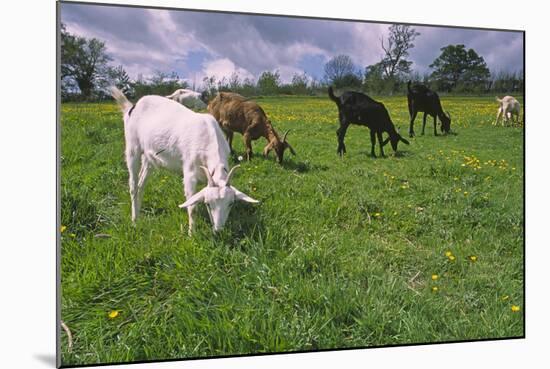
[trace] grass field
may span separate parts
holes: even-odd
[[[523,127],[492,127],[497,108],[493,97],[481,98],[444,97],[443,105],[452,114],[454,135],[434,137],[430,119],[424,136],[420,136],[421,116],[414,127],[418,135],[409,146],[399,144],[399,157],[371,158],[368,128],[351,126],[346,137],[347,155],[341,160],[336,153],[337,108],[328,98],[284,97],[258,99],[278,131],[293,128],[288,139],[299,155],[293,157],[287,153],[283,167],[260,155],[266,141],[252,143],[256,156],[235,174],[234,186],[261,201],[261,205],[235,204],[224,232],[213,237],[205,208],[200,206],[197,213],[197,232],[193,238],[187,237],[187,213],[176,206],[184,201],[180,175],[162,170],[153,172],[146,187],[141,217],[134,228],[130,220],[130,203],[125,162],[122,116],[115,104],[63,104],[61,115],[61,258],[62,318],[73,332],[74,346],[69,353],[66,335],[62,335],[62,363],[68,365],[355,347],[523,336],[524,332],[523,279]],[[408,137],[406,97],[381,98],[404,137]],[[233,142],[238,155],[245,152],[239,135]]]

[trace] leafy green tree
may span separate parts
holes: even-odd
[[[261,94],[266,95],[272,95],[277,93],[280,85],[280,75],[278,71],[270,72],[272,71],[264,71],[260,76],[257,83],[257,86]]]
[[[107,74],[108,64],[112,59],[107,53],[105,43],[95,38],[89,39],[68,33],[63,23],[61,26],[61,76],[62,80],[69,84],[74,83],[78,88],[83,98],[90,98],[94,89],[100,86]]]
[[[334,57],[325,64],[324,69],[324,77],[327,82],[337,88],[350,87],[359,87],[361,84],[361,79],[357,70],[357,69],[350,56],[343,54],[341,54]]]
[[[108,74],[109,82],[114,85],[118,88],[124,93],[128,95],[133,95],[132,82],[129,76],[121,64],[116,67],[110,67],[108,70]]]
[[[139,98],[145,95],[149,95],[151,94],[164,96],[171,94],[176,90],[182,88],[188,88],[188,82],[181,80],[175,72],[168,73],[161,71],[156,71],[153,75],[147,79],[146,79],[140,74],[135,82],[131,83],[135,98]]]
[[[291,87],[291,91],[295,94],[304,95],[308,93],[308,90],[309,78],[305,72],[301,74],[296,73],[292,76]]]
[[[384,70],[383,62],[378,62],[378,63],[365,67],[364,89],[370,93],[381,94],[386,94],[392,91],[394,82],[386,77]]]
[[[447,91],[451,91],[458,87],[464,90],[472,90],[484,88],[490,77],[490,72],[482,56],[478,55],[473,49],[466,49],[462,43],[457,45],[451,45],[441,48],[441,55],[436,58],[430,66],[433,70],[431,75],[431,79],[435,80],[439,88]]]

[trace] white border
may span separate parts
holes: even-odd
[[[1,176],[0,184],[2,224],[0,235],[2,298],[0,305],[0,365],[5,368],[30,368],[53,367],[55,362],[55,164],[55,1],[6,1],[1,12],[0,33],[2,37],[2,83],[0,88],[2,113],[0,137]],[[133,0],[129,1],[111,0],[118,3],[312,16],[515,29],[526,29],[527,35],[527,179],[527,339],[520,340],[315,353],[118,366],[115,368],[260,368],[301,367],[332,368],[336,366],[357,367],[388,367],[427,368],[439,365],[448,368],[482,367],[519,368],[545,358],[543,350],[547,345],[548,307],[547,265],[550,259],[544,231],[547,221],[543,215],[548,202],[546,174],[548,168],[546,146],[550,124],[543,112],[548,104],[545,100],[548,94],[547,41],[548,30],[547,11],[543,6],[509,1],[463,1],[457,2],[396,0],[391,2],[302,2],[282,0],[264,2],[248,0],[187,0]]]

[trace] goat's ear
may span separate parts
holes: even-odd
[[[386,138],[382,143],[382,146],[384,146],[390,141],[390,137]]]
[[[401,137],[399,137],[402,142],[408,145],[410,144],[409,141],[400,136]]]
[[[235,193],[235,198],[241,201],[243,201],[251,203],[259,203],[259,201],[254,199],[235,188],[236,187],[231,186],[231,188]]]
[[[178,206],[181,208],[186,208],[190,206],[192,206],[204,200],[204,193],[206,189],[207,188],[205,188],[191,196],[188,200]]]

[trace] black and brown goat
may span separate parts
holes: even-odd
[[[345,136],[348,126],[352,124],[367,126],[370,130],[371,144],[371,155],[375,157],[375,150],[376,138],[378,138],[381,156],[384,156],[383,146],[390,142],[395,153],[396,152],[399,141],[409,144],[407,140],[401,137],[396,130],[387,110],[383,104],[374,100],[367,95],[357,92],[347,91],[338,97],[334,95],[331,85],[328,90],[328,94],[331,100],[335,102],[339,111],[339,120],[340,126],[337,131],[338,141],[337,153],[341,156],[346,153],[344,141]],[[382,136],[384,132],[388,133],[389,137],[383,141]]]
[[[444,133],[450,133],[451,117],[448,112],[444,112],[438,94],[422,84],[417,84],[411,85],[411,81],[408,81],[407,86],[408,93],[407,96],[410,120],[409,134],[411,138],[415,135],[413,125],[418,112],[423,112],[423,118],[422,135],[424,135],[427,115],[433,116],[434,122],[434,135],[437,136],[437,118],[439,118],[441,122],[441,131]]]

